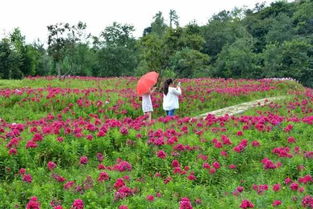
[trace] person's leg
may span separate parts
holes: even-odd
[[[169,116],[174,116],[175,109],[173,109],[169,111]]]
[[[150,124],[152,117],[152,112],[146,112],[145,114],[147,117],[147,122],[149,122]]]
[[[166,115],[169,116],[169,111],[166,111]]]

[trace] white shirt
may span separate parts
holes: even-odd
[[[152,102],[151,99],[150,94],[146,94],[142,95],[142,109],[144,113],[148,112],[152,112],[153,110]]]
[[[179,107],[179,95],[181,95],[182,94],[181,89],[180,87],[175,88],[171,87],[169,87],[167,95],[163,94],[163,108],[166,112],[167,111],[175,109],[178,109]]]

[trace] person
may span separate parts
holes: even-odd
[[[168,79],[164,82],[163,95],[163,108],[166,112],[167,116],[174,116],[175,110],[178,109],[179,109],[179,97],[182,93],[180,86],[180,81],[176,87],[173,85],[173,81],[172,79]]]
[[[142,97],[142,109],[144,113],[147,117],[147,121],[150,122],[151,122],[152,117],[153,107],[151,97],[150,95],[155,91],[156,87],[152,88],[149,92],[150,93],[143,94]]]

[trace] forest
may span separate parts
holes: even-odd
[[[148,71],[155,70],[164,76],[178,78],[196,78],[200,77],[257,79],[262,78],[291,78],[308,87],[313,87],[313,0],[301,0],[292,2],[280,1],[272,3],[268,6],[264,4],[256,4],[254,8],[235,8],[231,11],[222,11],[212,16],[205,25],[198,25],[194,20],[182,27],[179,22],[179,14],[173,9],[167,14],[158,13],[154,15],[151,24],[144,29],[141,37],[135,38],[133,34],[135,28],[131,25],[114,22],[103,30],[99,36],[88,33],[87,24],[79,21],[75,26],[68,23],[58,23],[47,26],[48,34],[47,43],[35,42],[30,44],[25,42],[25,37],[20,29],[16,28],[5,37],[0,40],[0,79],[19,79],[30,76],[45,76],[54,75],[62,77],[69,76],[90,76],[103,77],[138,76]]]

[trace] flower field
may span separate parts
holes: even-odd
[[[206,209],[245,208],[313,208],[313,142],[312,138],[313,110],[313,90],[304,88],[295,82],[267,80],[181,79],[183,95],[180,99],[180,108],[175,117],[165,117],[162,108],[162,93],[158,92],[152,95],[155,110],[152,124],[146,124],[142,115],[140,98],[136,96],[135,89],[137,78],[130,77],[120,78],[103,78],[81,77],[68,78],[63,81],[50,77],[38,77],[15,81],[0,81],[0,208],[11,208],[98,209],[102,208],[135,209],[181,209],[202,208]],[[205,120],[191,118],[202,113],[240,103],[267,97],[286,95],[286,99],[275,102],[267,102],[259,105],[241,115],[216,117],[210,114]]]

